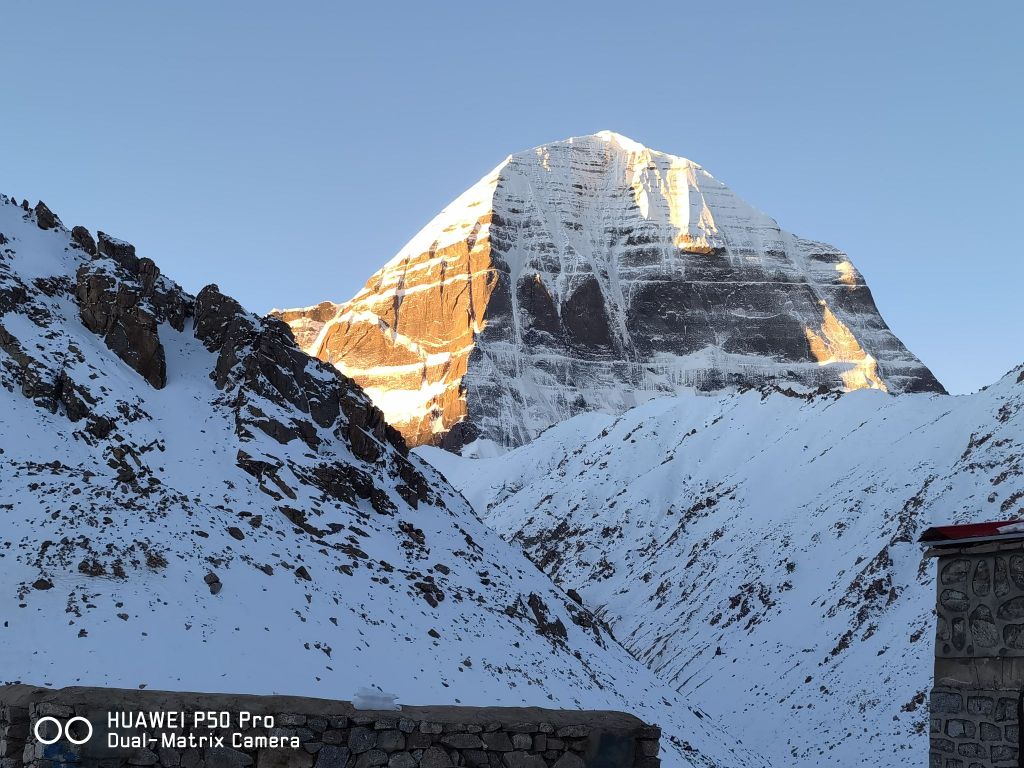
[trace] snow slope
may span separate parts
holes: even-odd
[[[680,693],[764,751],[778,766],[887,766],[919,764],[927,750],[927,705],[934,641],[934,573],[915,542],[923,528],[940,523],[1009,519],[1024,515],[1024,365],[990,387],[971,396],[923,395],[888,396],[875,390],[811,398],[774,391],[712,396],[678,395],[651,401],[618,417],[587,413],[551,428],[529,444],[494,459],[467,459],[429,446],[416,449],[462,491],[488,523],[518,545],[563,588],[578,590],[585,603],[610,625],[619,641]]]
[[[861,275],[841,250],[788,233],[693,161],[650,149],[619,134],[606,131],[514,153],[442,211],[348,301],[274,312],[290,324],[301,346],[356,379],[410,444],[438,444],[457,450],[479,438],[505,447],[523,444],[551,425],[586,410],[619,413],[656,395],[691,389],[714,391],[777,382],[807,390],[877,388],[894,392],[943,391],[931,373],[887,328]]]
[[[664,727],[666,766],[739,766],[762,764],[624,650],[597,621],[481,522],[461,496],[402,443],[356,386],[330,366],[300,353],[283,324],[251,315],[211,285],[192,298],[121,242],[66,230],[45,207],[32,211],[0,196],[0,678],[51,686],[79,684],[349,697],[359,685],[377,684],[407,703],[520,704],[629,710]]]

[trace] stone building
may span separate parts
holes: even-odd
[[[1009,521],[930,528],[920,537],[927,556],[937,558],[936,612],[937,616],[934,680],[930,700],[930,747],[929,768],[994,768],[1000,766],[1019,766],[1020,742],[1019,724],[1024,686],[1024,522]]]

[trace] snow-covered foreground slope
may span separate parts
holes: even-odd
[[[514,153],[444,209],[349,301],[276,312],[291,325],[302,347],[354,378],[412,445],[429,443],[457,450],[478,438],[505,446],[524,444],[548,427],[583,411],[619,413],[656,395],[690,389],[713,391],[774,382],[807,390],[879,388],[894,392],[944,391],[931,373],[887,328],[860,273],[840,249],[790,234],[693,161],[645,147],[623,136],[606,131]]]
[[[1024,517],[1024,366],[972,396],[908,395],[893,397],[873,390],[813,399],[755,392],[723,396],[675,396],[652,401],[617,418],[599,414],[582,415],[552,428],[531,443],[495,459],[465,459],[434,448],[416,449],[462,490],[489,524],[523,548],[562,588],[577,590],[629,650],[684,696],[765,752],[778,766],[888,766],[920,764],[927,749],[926,689],[930,686],[933,627],[934,574],[914,541],[929,524]]]
[[[666,730],[666,765],[761,765],[628,654],[589,613],[567,598],[521,554],[484,525],[461,496],[404,446],[357,387],[331,367],[300,352],[282,323],[252,316],[211,285],[190,297],[126,244],[77,229],[71,234],[44,207],[32,212],[0,199],[0,682],[283,693],[346,698],[360,685],[377,684],[409,703],[522,704],[628,710]]]

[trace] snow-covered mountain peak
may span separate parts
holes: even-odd
[[[639,153],[648,150],[643,144],[616,132],[607,129],[599,131],[592,135],[604,141],[617,144],[627,150],[635,153]]]
[[[434,443],[457,449],[480,438],[504,447],[521,444],[572,414],[589,411],[618,413],[653,396],[688,389],[709,391],[778,384],[808,391],[871,388],[893,392],[942,391],[941,385],[886,327],[859,272],[840,250],[790,234],[692,161],[654,150],[616,133],[601,131],[512,154],[436,216],[349,301],[275,312],[290,325],[300,346],[354,378],[411,444]]]

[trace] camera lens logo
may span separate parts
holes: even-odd
[[[82,745],[89,741],[93,734],[93,726],[86,718],[79,716],[72,717],[65,724],[53,716],[43,716],[36,721],[33,728],[33,734],[38,741],[45,745],[50,745],[55,743],[63,737],[73,745]],[[51,737],[44,737],[44,733],[49,733],[51,729],[47,726],[44,730],[43,726],[51,723],[55,730],[55,734]],[[85,727],[72,727],[80,723]]]

